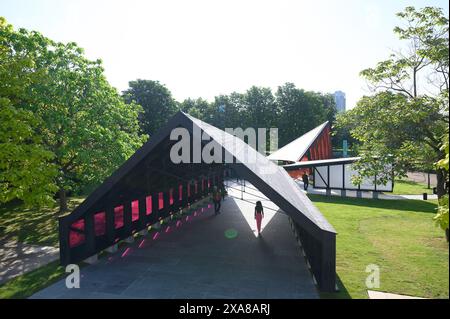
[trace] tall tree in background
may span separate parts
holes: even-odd
[[[129,88],[123,92],[123,96],[126,102],[130,103],[134,102],[142,106],[144,111],[139,117],[140,126],[143,132],[151,136],[171,118],[177,111],[177,105],[170,92],[166,87],[157,81],[145,80],[138,79],[138,80],[129,82]]]
[[[178,104],[178,108],[182,111],[202,120],[209,122],[213,121],[213,113],[211,104],[207,101],[201,98],[195,99],[189,98]]]
[[[247,126],[257,128],[269,128],[275,126],[277,121],[278,111],[278,107],[275,101],[275,97],[274,97],[270,88],[252,86],[251,88],[247,90],[243,97],[244,99],[244,109],[243,107],[244,118],[247,124]]]
[[[440,8],[426,7],[418,11],[414,7],[408,7],[397,15],[404,20],[405,25],[394,29],[399,38],[408,42],[409,46],[407,52],[395,52],[386,60],[378,63],[376,67],[363,70],[360,74],[368,80],[375,94],[361,99],[355,108],[339,117],[338,126],[350,128],[352,136],[360,142],[359,152],[362,157],[356,167],[363,176],[373,176],[376,172],[379,183],[386,182],[392,172],[387,168],[392,164],[396,176],[403,177],[409,169],[416,168],[427,170],[433,167],[435,162],[444,157],[442,147],[443,135],[447,133],[448,124],[449,70],[449,22]],[[445,169],[437,168],[437,191],[439,198],[445,194],[445,183],[448,177]]]
[[[38,138],[46,151],[52,154],[50,162],[57,170],[57,174],[50,185],[57,186],[60,202],[60,211],[65,211],[67,207],[66,191],[97,184],[109,175],[132,154],[147,137],[139,135],[138,116],[141,108],[134,104],[126,104],[115,89],[110,86],[103,74],[103,69],[100,61],[90,61],[84,57],[83,50],[74,43],[57,43],[36,32],[30,32],[24,29],[17,30],[5,29],[1,32],[3,43],[16,58],[26,57],[32,60],[33,64],[29,66],[29,72],[43,74],[42,78],[37,81],[30,83],[26,91],[27,98],[14,101],[14,107],[18,110],[30,112],[36,120],[33,138]]]
[[[214,102],[210,103],[202,99],[187,99],[178,104],[181,110],[222,129],[227,128],[279,128],[280,146],[284,145],[322,123],[326,121],[334,122],[336,111],[333,95],[306,91],[296,88],[294,84],[288,83],[279,87],[277,93],[273,94],[270,88],[258,87],[254,86],[243,93],[234,92],[229,95],[222,95],[216,96]],[[269,150],[271,143],[270,137],[266,133],[266,149]]]
[[[279,87],[276,93],[276,98],[280,114],[277,122],[280,129],[279,137],[281,146],[286,144],[322,123],[328,120],[332,122],[336,113],[335,104],[332,95],[324,95],[319,93],[306,91],[296,88],[294,84],[290,83],[284,85]]]
[[[217,121],[218,127],[223,129],[228,128],[232,128],[243,127],[245,121],[242,115],[244,107],[244,99],[242,94],[234,92],[229,95],[220,95],[215,97],[214,103],[214,108],[218,114],[219,119]]]

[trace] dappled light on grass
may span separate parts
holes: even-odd
[[[59,245],[58,232],[58,220],[59,214],[57,206],[51,208],[47,207],[39,208],[25,208],[20,204],[16,202],[0,206],[0,241],[4,241],[17,240],[24,243],[55,247]],[[70,211],[82,202],[85,198],[70,198],[68,204]]]
[[[0,299],[15,298],[26,298],[55,282],[60,279],[66,274],[63,267],[60,266],[58,260],[47,265],[15,278],[5,284],[0,286]]]

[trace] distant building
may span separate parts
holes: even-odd
[[[345,112],[346,108],[346,96],[344,92],[340,91],[336,91],[334,94],[334,96],[337,112],[340,113]]]

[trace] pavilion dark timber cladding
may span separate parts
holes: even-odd
[[[334,291],[336,286],[335,260],[336,254],[336,232],[284,169],[274,164],[240,139],[234,136],[184,113],[179,112],[145,144],[70,214],[59,219],[60,257],[62,265],[79,262],[152,225],[182,209],[186,209],[200,199],[208,196],[214,185],[220,185],[230,169],[237,173],[241,178],[249,181],[291,218],[321,291]],[[233,163],[193,163],[191,154],[191,163],[173,163],[170,158],[171,147],[177,142],[170,139],[171,130],[178,127],[186,128],[190,133],[192,143],[193,131],[199,130],[211,137],[211,141],[202,141],[202,147],[210,142],[217,143],[222,151],[222,158],[233,157]]]

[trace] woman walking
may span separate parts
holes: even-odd
[[[261,224],[262,220],[264,217],[263,207],[261,201],[257,201],[256,203],[255,210],[255,216],[257,227],[258,232],[258,236],[260,236],[261,230]]]

